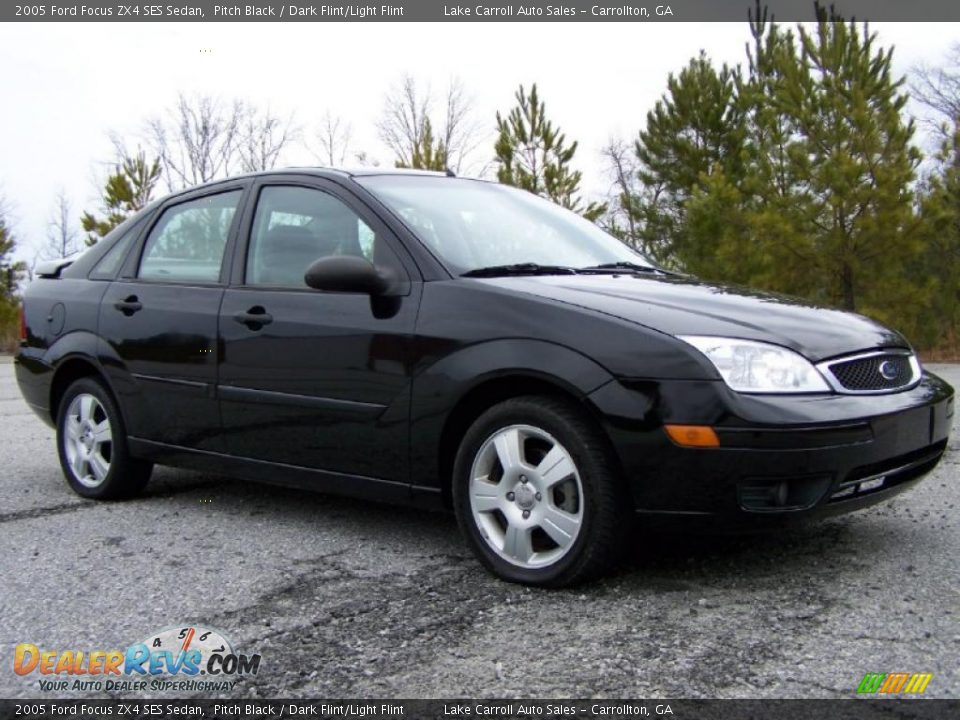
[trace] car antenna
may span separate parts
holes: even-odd
[[[445,173],[447,177],[456,177],[456,175],[448,166],[445,170]]]

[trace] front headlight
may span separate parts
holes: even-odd
[[[682,340],[695,347],[710,360],[728,386],[733,390],[750,393],[799,393],[830,392],[830,387],[814,366],[801,355],[780,346],[741,339],[704,336],[677,336]]]

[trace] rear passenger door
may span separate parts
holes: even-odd
[[[245,182],[174,199],[157,213],[151,227],[143,234],[138,248],[129,255],[119,278],[111,283],[101,303],[99,321],[103,364],[124,409],[129,436],[170,445],[215,451],[223,450],[219,412],[215,395],[218,362],[217,323],[225,282],[225,257],[230,257],[245,190]]]

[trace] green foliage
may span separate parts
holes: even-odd
[[[429,118],[424,118],[422,131],[415,141],[412,150],[409,165],[398,159],[395,164],[397,168],[407,168],[438,171],[445,171],[448,167],[448,152],[442,139],[435,139],[431,122]]]
[[[128,217],[143,208],[151,201],[153,192],[161,176],[161,167],[159,159],[155,159],[152,163],[147,161],[145,153],[141,151],[137,155],[123,157],[105,183],[102,199],[102,213],[100,217],[86,211],[81,218],[81,225],[88,234],[86,244],[91,247]]]
[[[737,72],[724,65],[718,72],[702,52],[677,75],[668,76],[666,93],[647,116],[645,129],[640,132],[634,150],[640,167],[638,176],[647,191],[630,202],[639,237],[635,244],[645,248],[658,259],[669,264],[681,264],[694,273],[703,268],[697,257],[710,254],[706,248],[695,247],[688,233],[687,206],[699,186],[713,174],[723,172],[735,178],[741,176],[740,166],[744,132],[740,108],[733,102]]]
[[[645,193],[633,199],[637,231],[661,261],[710,279],[746,284],[868,314],[923,342],[935,286],[946,286],[946,277],[934,284],[920,271],[929,241],[922,229],[913,188],[921,155],[913,145],[914,125],[903,118],[907,97],[892,71],[892,50],[881,48],[868,28],[817,6],[818,21],[814,27],[797,26],[796,34],[768,21],[759,4],[750,24],[752,35],[745,69],[714,68],[703,53],[669,81],[667,92],[648,117],[635,149]],[[949,215],[934,208],[947,206],[947,177],[925,204],[927,214],[949,224]]]
[[[800,200],[815,237],[815,251],[801,256],[801,262],[817,262],[827,281],[825,289],[830,301],[850,310],[862,309],[889,321],[897,320],[894,308],[910,300],[910,280],[903,277],[903,268],[922,249],[916,241],[911,188],[921,156],[911,143],[914,131],[912,122],[904,123],[901,114],[908,96],[900,91],[903,81],[892,79],[892,51],[875,48],[875,35],[822,10],[815,32],[799,29],[802,52],[800,66],[788,66],[785,90],[778,99],[795,121],[801,137],[790,156],[804,183]]]
[[[535,83],[527,94],[522,84],[515,95],[517,104],[505,118],[498,112],[497,117],[498,136],[495,147],[499,181],[547,198],[564,207],[579,213],[589,220],[595,221],[606,211],[605,205],[592,202],[585,205],[579,196],[582,173],[570,167],[577,149],[577,142],[568,143],[565,135],[547,117]]]
[[[929,178],[922,194],[920,205],[926,251],[921,262],[914,269],[932,283],[930,316],[940,321],[928,328],[926,346],[936,346],[956,357],[960,352],[960,130],[955,123],[952,136],[944,142],[938,158],[940,164],[939,171]]]
[[[1,207],[0,208],[0,351],[10,351],[14,349],[18,332],[19,310],[19,299],[16,294],[19,283],[25,269],[24,264],[13,259],[13,255],[16,245],[16,241]]]

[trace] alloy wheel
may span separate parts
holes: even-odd
[[[469,498],[473,520],[487,543],[500,557],[521,568],[539,568],[555,563],[570,551],[580,534],[583,523],[583,489],[579,473],[571,454],[550,433],[530,425],[513,425],[498,430],[483,443],[473,461],[470,474]]]
[[[63,447],[69,469],[76,480],[82,485],[89,488],[95,488],[101,485],[109,474],[113,453],[113,438],[111,424],[105,409],[101,403],[93,394],[82,393],[74,397],[67,410],[63,422]]]

